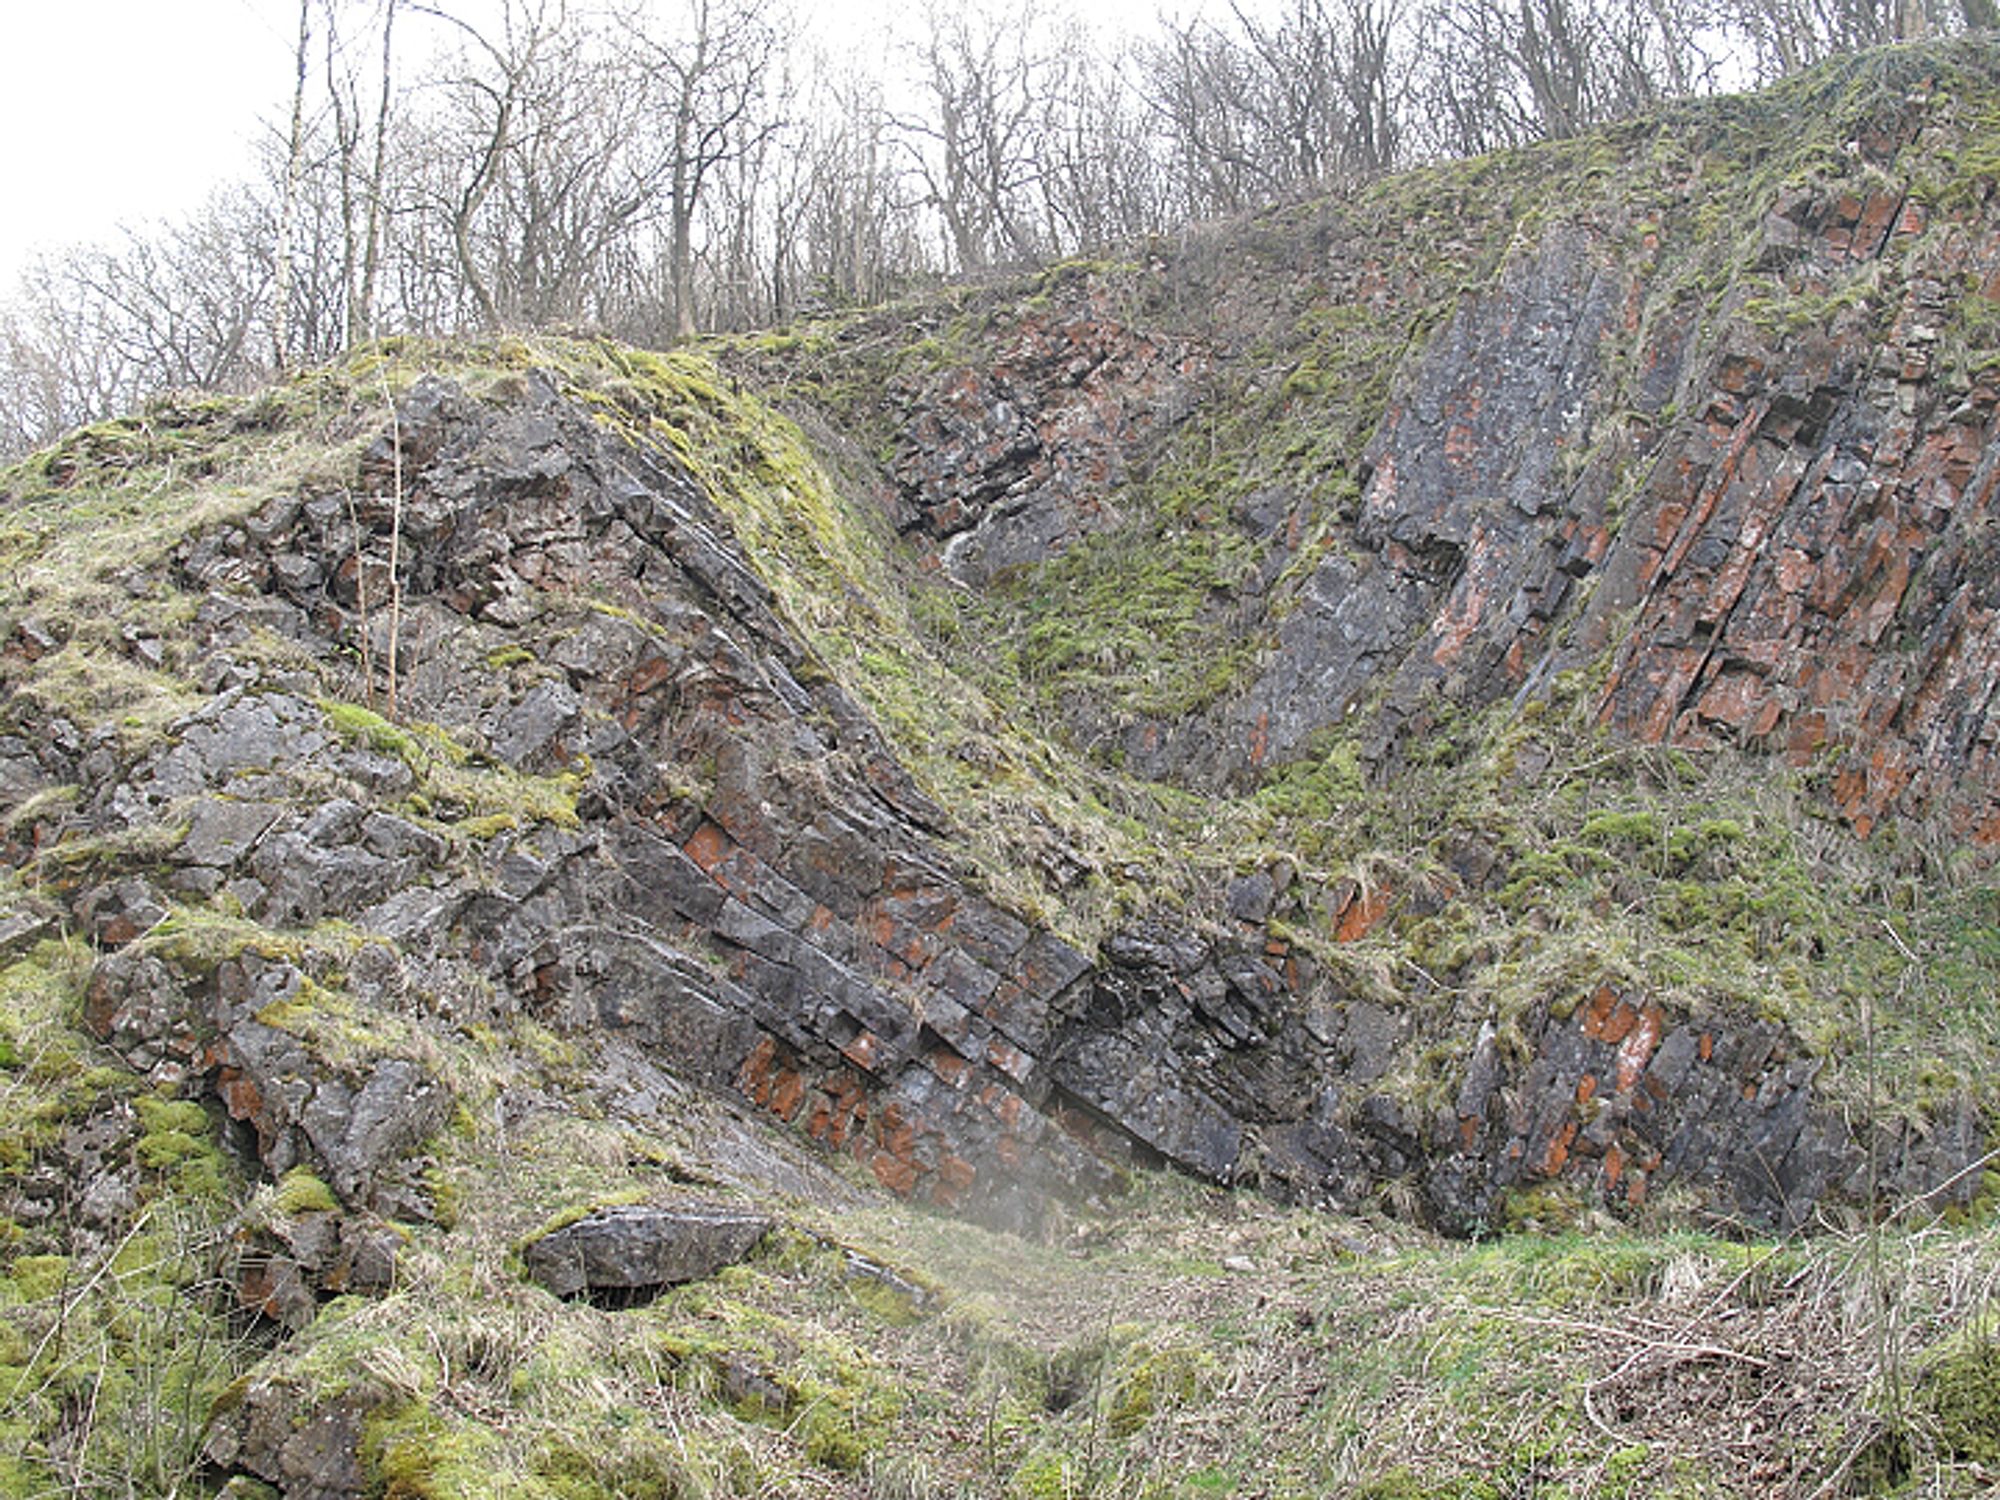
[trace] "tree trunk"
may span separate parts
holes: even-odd
[[[290,307],[293,280],[292,259],[304,149],[303,111],[307,75],[311,0],[300,0],[294,83],[283,198],[275,260],[275,278],[272,329],[274,367],[281,373],[289,367]]]

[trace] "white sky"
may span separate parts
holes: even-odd
[[[195,208],[212,189],[248,175],[256,141],[282,119],[288,103],[297,0],[0,0],[0,302],[10,294],[22,269],[34,252],[113,238],[121,225],[139,226]],[[911,0],[809,0],[800,7],[830,38],[852,41],[913,13]],[[1161,8],[1198,11],[1201,0],[1077,0],[1076,12],[1097,23],[1142,26]]]
[[[276,0],[0,0],[0,298],[4,298],[30,251],[109,237],[121,223],[138,224],[191,207],[217,184],[244,175],[260,123],[286,95],[288,45],[280,15],[290,7]]]

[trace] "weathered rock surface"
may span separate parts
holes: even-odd
[[[913,415],[899,437],[891,468],[902,495],[897,522],[937,549],[947,574],[962,582],[981,585],[1008,569],[1058,553],[1082,535],[1116,525],[1120,518],[1108,500],[1138,452],[1188,414],[1205,360],[1187,343],[1130,328],[1113,313],[1109,289],[1087,278],[1055,307],[1012,320],[1003,343],[979,366],[954,365],[928,378],[900,383],[892,393]]]
[[[362,1455],[363,1426],[373,1406],[384,1403],[379,1396],[371,1403],[364,1394],[349,1394],[314,1406],[296,1390],[280,1382],[252,1383],[232,1408],[216,1415],[202,1452],[208,1461],[226,1472],[246,1473],[275,1486],[290,1500],[353,1500],[368,1490]]]
[[[1031,1223],[1051,1197],[1101,1194],[1134,1159],[1346,1204],[1396,1182],[1444,1226],[1479,1229],[1513,1190],[1551,1182],[1624,1206],[1680,1181],[1722,1211],[1785,1227],[1863,1189],[1870,1150],[1895,1192],[1970,1194],[1985,1123],[1945,1100],[1920,1127],[1855,1128],[1817,1095],[1819,1056],[1739,997],[1679,1005],[1597,976],[1499,1017],[1490,999],[1405,971],[1370,985],[1326,957],[1410,909],[1355,879],[1306,894],[1282,862],[1225,871],[1207,907],[1119,905],[1090,940],[974,871],[950,808],[918,782],[781,589],[781,568],[738,533],[700,464],[744,463],[781,491],[783,467],[741,432],[715,452],[557,371],[529,371],[485,391],[427,376],[335,488],[290,490],[178,547],[171,581],[200,601],[189,631],[207,701],[131,755],[114,733],[0,724],[0,804],[13,811],[66,786],[74,801],[6,824],[10,859],[72,834],[170,847],[98,862],[61,896],[98,954],[86,1019],[135,1068],[196,1081],[235,1121],[233,1142],[268,1175],[312,1166],[354,1223],[428,1215],[424,1146],[457,1104],[429,1038],[527,1018],[723,1092],[858,1161],[886,1188],[1007,1224]],[[2000,840],[1992,524],[2000,366],[1965,353],[2000,292],[2000,215],[1989,186],[1944,208],[1912,191],[1925,113],[1912,84],[1848,177],[1783,189],[1710,299],[1674,269],[1700,168],[1661,165],[1668,230],[1547,214],[1413,336],[1340,489],[1273,482],[1171,524],[1254,532],[1253,568],[1199,605],[1244,644],[1246,670],[1184,721],[1111,723],[1099,704],[1070,705],[1080,736],[1196,793],[1243,788],[1337,734],[1381,777],[1457,715],[1535,697],[1558,673],[1599,663],[1593,707],[1620,735],[1825,763],[1828,804],[1856,835],[1892,819],[1933,817],[1974,845]],[[1054,278],[1044,304],[1001,320],[1003,348],[929,352],[883,386],[889,529],[962,586],[983,588],[1130,521],[1118,500],[1202,407],[1233,347],[1088,274]],[[1329,277],[1371,318],[1411,313],[1416,278],[1337,254],[1338,215],[1277,284],[1226,262],[1199,272],[1218,306],[1284,330],[1327,312]],[[1504,878],[1507,855],[1469,828],[1444,852],[1430,911]],[[368,714],[346,664],[387,659],[390,531],[399,556],[396,714]],[[633,1237],[617,1215],[564,1240],[563,1288],[657,1283],[599,1281],[589,1236]],[[308,1297],[330,1288],[348,1230],[280,1256]],[[32,664],[61,644],[21,619],[6,650]],[[1043,884],[1055,905],[1090,867],[1079,855]],[[0,926],[0,948],[36,941],[48,916]],[[272,1282],[273,1317],[300,1316],[299,1289]],[[1782,335],[1787,305],[1836,306]],[[654,1250],[605,1253],[653,1278]]]
[[[774,1226],[769,1216],[720,1204],[688,1203],[671,1205],[625,1205],[602,1208],[528,1242],[521,1254],[530,1276],[558,1297],[631,1295],[706,1278],[746,1257]]]
[[[423,1143],[451,1107],[416,1032],[343,1060],[340,1029],[414,1009],[451,1025],[517,1014],[629,1041],[860,1161],[887,1187],[1006,1223],[1033,1220],[1049,1195],[1102,1192],[1121,1160],[1166,1160],[1208,1177],[1348,1203],[1412,1178],[1438,1223],[1476,1228],[1511,1187],[1559,1177],[1633,1204],[1661,1177],[1695,1182],[1733,1213],[1789,1225],[1856,1184],[1864,1148],[1812,1097],[1813,1066],[1778,1029],[1725,1016],[1665,1016],[1642,995],[1611,997],[1614,1018],[1533,1016],[1527,1059],[1467,1056],[1454,1110],[1417,1110],[1388,1081],[1424,1026],[1351,992],[1270,928],[1279,886],[1267,873],[1242,878],[1226,895],[1229,932],[1155,922],[1117,928],[1094,954],[1002,909],[967,886],[933,807],[853,702],[813,664],[690,474],[617,438],[539,377],[520,401],[488,406],[430,380],[404,406],[411,584],[402,662],[411,713],[466,727],[472,766],[522,806],[468,835],[412,822],[383,801],[415,792],[425,761],[386,732],[343,730],[324,705],[231,656],[273,620],[316,653],[359,626],[345,513],[285,499],[230,538],[198,538],[183,551],[191,583],[220,580],[197,624],[220,672],[239,679],[145,759],[91,794],[95,815],[127,825],[190,809],[173,862],[176,890],[224,891],[270,929],[305,932],[334,917],[364,936],[330,1020],[312,961],[249,950],[214,959],[141,940],[163,907],[143,882],[112,882],[78,907],[106,951],[90,987],[89,1022],[139,1067],[186,1069],[208,1080],[268,1173],[312,1165],[351,1212],[424,1216]],[[1601,281],[1583,245],[1566,242],[1506,296],[1468,310],[1428,361],[1477,367],[1490,392],[1437,397],[1439,416],[1391,423],[1365,516],[1385,555],[1486,558],[1410,588],[1447,615],[1474,573],[1535,593],[1573,576],[1572,521],[1540,512],[1536,458],[1489,505],[1463,460],[1429,453],[1453,399],[1492,413],[1487,441],[1524,427],[1540,441],[1583,430],[1576,397],[1614,293],[1573,299],[1573,278]],[[1890,1143],[1894,1180],[1919,1192],[1977,1152],[1967,1129]],[[1516,339],[1522,304],[1564,319],[1550,350],[1511,367],[1486,356]],[[1447,654],[1442,639],[1403,663],[1410,702],[1436,696]],[[1350,893],[1339,927],[1358,936],[1383,918],[1379,894]],[[536,665],[468,672],[506,647]],[[273,1285],[273,1315],[298,1316],[299,1294]],[[286,555],[325,559],[318,572],[274,567]],[[1364,588],[1373,629],[1394,612]]]

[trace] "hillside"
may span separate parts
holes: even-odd
[[[1763,95],[1686,105],[1583,139],[1435,168],[1096,261],[659,354],[583,337],[377,343],[248,398],[176,397],[76,433],[0,475],[0,1320],[0,1491],[235,1494],[1108,1495],[1973,1493],[1997,1464],[1991,1313],[2000,915],[1993,496],[2000,473],[2000,49],[1967,41],[1848,58]]]

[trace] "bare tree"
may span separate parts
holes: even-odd
[[[980,269],[1001,257],[1030,263],[1040,251],[1031,205],[1043,168],[1040,130],[1056,66],[1053,49],[1040,44],[1050,34],[1043,14],[1030,7],[1008,16],[971,6],[945,7],[933,0],[924,12],[924,34],[909,55],[924,107],[894,116],[893,123],[909,164],[924,186],[926,204],[939,216],[953,264],[960,270]]]
[[[1080,26],[1068,22],[1055,29],[1055,44],[1044,81],[1036,147],[1035,197],[1039,205],[1038,241],[1051,253],[1074,254],[1161,230],[1173,219],[1168,180],[1162,169],[1152,119],[1114,59],[1103,55]]]
[[[765,0],[513,0],[490,0],[491,24],[467,22],[453,0],[299,0],[288,115],[273,122],[254,178],[178,220],[44,260],[0,310],[0,443],[15,448],[169,386],[233,387],[387,329],[428,333],[588,322],[651,342],[780,319],[821,304],[874,301],[909,280],[1086,250],[1442,157],[1572,134],[1664,98],[1714,89],[1731,48],[1764,80],[1849,47],[2000,21],[1994,0],[1243,0],[1212,18],[1160,26],[1112,58],[1059,12],[929,0],[907,45],[879,57],[807,58]],[[410,44],[410,26],[439,26],[449,50]]]
[[[695,272],[697,219],[718,171],[753,155],[781,124],[765,107],[775,66],[788,37],[753,0],[689,0],[677,22],[665,26],[640,11],[627,16],[623,28],[647,85],[650,106],[660,111],[665,133],[666,281],[671,329],[679,337],[694,332],[698,322]]]
[[[363,95],[360,54],[349,52],[369,37],[348,38],[343,26],[344,0],[323,0],[324,77],[331,134],[330,159],[340,223],[340,283],[343,289],[342,340],[372,337],[375,330],[376,301],[388,215],[387,177],[391,114],[396,93],[394,65],[398,0],[381,0],[372,101]]]
[[[505,322],[494,291],[491,270],[477,250],[477,234],[482,212],[502,177],[509,153],[516,148],[518,119],[542,54],[560,30],[565,17],[560,0],[532,0],[532,4],[503,0],[498,36],[491,38],[464,20],[436,6],[415,3],[409,8],[443,21],[460,32],[467,46],[449,89],[456,103],[462,143],[436,202],[448,226],[460,285],[483,327],[497,330]]]
[[[290,338],[289,310],[292,292],[292,257],[294,229],[304,165],[305,137],[305,106],[310,37],[311,0],[300,0],[296,43],[294,51],[294,79],[275,260],[275,282],[272,317],[272,363],[281,372],[288,365]]]
[[[808,97],[803,130],[795,152],[796,178],[776,184],[778,193],[791,195],[800,210],[791,255],[797,281],[791,296],[796,300],[854,304],[877,300],[894,280],[929,268],[917,203],[901,189],[900,154],[887,137],[890,127],[880,80],[856,69],[814,68],[815,89]]]

